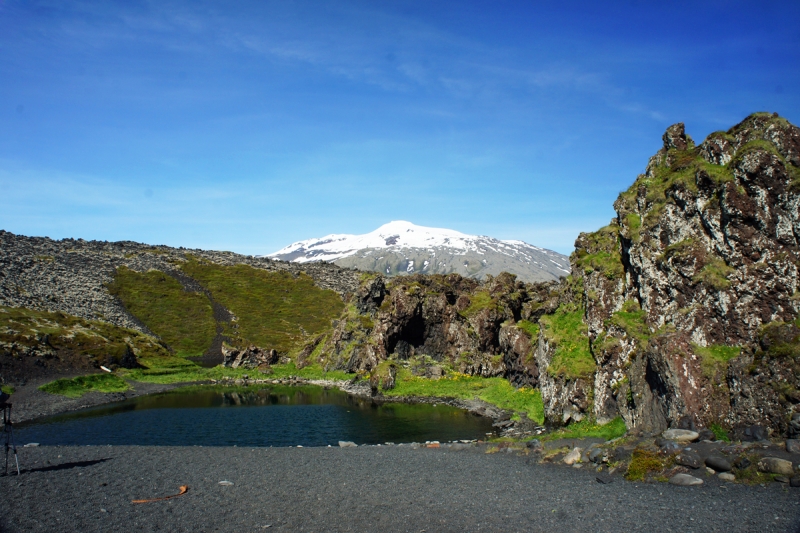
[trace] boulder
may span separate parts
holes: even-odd
[[[568,465],[572,465],[580,461],[582,448],[576,447],[564,456],[562,461]]]
[[[758,463],[758,469],[762,472],[783,475],[790,476],[794,474],[793,466],[791,461],[786,460],[775,457],[763,457]]]
[[[692,451],[683,451],[675,457],[675,462],[680,465],[689,467],[694,469],[698,469],[703,465],[703,461],[701,457],[696,453]]]
[[[698,432],[690,430],[680,429],[668,429],[661,434],[666,439],[682,443],[689,443],[698,440],[700,436]]]
[[[713,455],[706,458],[705,463],[706,466],[712,469],[716,472],[728,472],[732,469],[732,465],[728,460],[723,457],[717,455]]]
[[[787,439],[785,445],[786,451],[790,453],[796,453],[794,454],[800,453],[800,440],[796,439]]]

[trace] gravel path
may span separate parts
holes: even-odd
[[[683,488],[660,483],[635,485],[617,477],[609,484],[598,483],[593,472],[534,462],[531,457],[514,453],[486,454],[481,446],[458,451],[397,446],[340,448],[81,447],[40,447],[19,449],[24,475],[0,477],[0,531],[141,531],[355,531],[359,532],[424,531],[581,531],[604,532],[637,531],[725,531],[800,531],[800,489],[786,489],[779,483],[753,487],[725,484],[711,478],[701,487]],[[189,485],[189,493],[171,500],[135,505],[130,500],[175,495],[181,485]],[[231,487],[218,484],[222,480],[232,481]]]

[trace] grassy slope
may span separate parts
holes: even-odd
[[[72,398],[77,398],[88,392],[101,392],[105,393],[120,392],[127,391],[130,387],[124,380],[117,376],[112,374],[92,374],[94,375],[81,376],[70,379],[59,379],[39,387],[40,390],[53,394],[58,394]]]
[[[182,265],[182,269],[208,289],[216,300],[235,314],[238,319],[238,331],[242,343],[252,343],[266,349],[275,349],[283,353],[289,352],[308,336],[318,334],[331,326],[331,321],[340,315],[344,307],[342,300],[334,291],[319,289],[310,277],[303,275],[295,277],[285,272],[269,272],[244,265],[222,266],[201,262],[193,259]]]
[[[130,312],[164,340],[179,356],[201,356],[211,344],[215,335],[216,327],[211,304],[204,294],[186,292],[178,281],[165,273],[157,271],[139,273],[121,266],[117,271],[115,281],[109,285],[110,292],[119,298]]]
[[[75,351],[104,362],[108,355],[123,356],[129,344],[138,356],[160,356],[167,355],[167,351],[153,338],[136,331],[97,321],[91,321],[58,312],[49,312],[18,308],[0,307],[0,341],[10,344],[15,343],[19,346],[24,347],[40,345],[46,334],[49,343],[54,349]]]
[[[566,306],[562,306],[552,315],[547,315],[541,318],[540,322],[544,328],[543,333],[548,340],[556,344],[555,353],[547,370],[551,375],[556,376],[562,375],[568,378],[590,377],[597,367],[590,351],[587,326],[583,322],[583,313],[581,309],[571,310]]]

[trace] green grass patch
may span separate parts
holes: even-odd
[[[12,347],[8,350],[11,356],[18,350],[22,351],[31,347],[50,348],[85,355],[101,364],[106,364],[109,358],[122,358],[130,346],[138,357],[166,355],[169,353],[154,338],[136,331],[97,321],[87,320],[60,312],[37,311],[23,308],[0,307],[0,342]]]
[[[699,273],[693,277],[693,281],[703,283],[718,290],[723,290],[729,288],[731,284],[727,277],[736,270],[729,266],[721,259],[715,258],[704,266]]]
[[[539,439],[544,441],[562,439],[601,438],[608,440],[623,436],[627,431],[625,423],[621,417],[617,417],[606,424],[600,425],[590,418],[586,418],[582,421],[573,423],[565,427],[544,435]]]
[[[200,356],[210,347],[216,333],[216,326],[210,301],[204,294],[186,292],[179,281],[161,271],[136,272],[123,266],[118,269],[114,281],[108,287],[111,294],[118,297],[129,311],[165,342],[180,356]]]
[[[710,379],[715,377],[719,372],[724,373],[727,369],[729,360],[739,356],[741,352],[741,347],[737,346],[715,345],[704,347],[693,345],[693,352],[701,358],[701,365],[704,375]]]
[[[15,392],[15,388],[13,386],[9,385],[1,385],[0,387],[0,391],[9,395],[14,393]]]
[[[90,392],[99,392],[106,393],[123,392],[131,388],[125,381],[116,375],[106,373],[104,374],[95,374],[68,379],[59,379],[39,387],[39,390],[52,394],[62,395],[72,398],[79,398],[84,394]]]
[[[624,272],[620,253],[619,232],[619,226],[614,224],[602,228],[595,232],[583,235],[584,246],[574,252],[572,258],[581,269],[586,273],[597,271],[601,272],[609,279],[620,279]]]
[[[731,440],[726,429],[716,423],[710,425],[709,429],[714,433],[716,440],[721,441],[727,442],[731,442]]]
[[[543,333],[548,340],[555,344],[555,353],[547,370],[553,376],[564,376],[568,378],[590,377],[597,368],[589,347],[588,327],[583,323],[583,313],[581,309],[570,311],[562,305],[553,315],[545,315],[539,320],[544,328]]]
[[[398,368],[394,389],[383,392],[386,397],[399,396],[436,397],[469,400],[477,398],[504,409],[526,414],[528,418],[540,424],[544,423],[544,409],[540,391],[532,388],[524,388],[516,389],[506,380],[502,378],[484,378],[459,374],[435,380],[414,376],[408,369]]]
[[[469,296],[471,302],[467,308],[460,312],[462,317],[469,318],[475,315],[485,309],[496,309],[498,305],[497,301],[490,295],[488,291],[479,291]]]
[[[296,277],[286,272],[270,272],[245,265],[221,266],[191,259],[182,265],[182,269],[211,292],[213,298],[235,314],[238,319],[238,331],[243,344],[251,343],[266,349],[275,349],[282,353],[287,353],[312,336],[331,328],[331,321],[339,316],[344,308],[341,297],[334,291],[321,289],[315,285],[312,278],[302,273]]]
[[[527,333],[534,342],[538,339],[540,329],[539,324],[535,323],[525,320],[521,320],[516,323],[516,327]]]
[[[647,343],[651,335],[651,331],[645,320],[647,315],[641,308],[638,302],[631,300],[624,302],[621,310],[612,314],[608,323],[615,325],[624,331],[643,345]]]
[[[624,478],[630,481],[641,481],[645,480],[646,476],[651,473],[660,472],[667,468],[670,462],[668,458],[660,456],[657,452],[638,449],[633,451],[631,460]]]

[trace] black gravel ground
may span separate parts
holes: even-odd
[[[598,483],[595,472],[535,462],[532,457],[514,453],[486,454],[482,446],[458,451],[450,449],[412,449],[407,446],[337,448],[85,447],[40,447],[19,449],[24,474],[0,477],[0,530],[4,532],[183,531],[348,531],[367,532],[512,531],[541,532],[587,531],[596,532],[659,531],[706,532],[800,531],[800,491],[777,483],[755,487],[727,484],[710,477],[702,487],[677,487],[662,483],[636,484],[615,476],[609,484]],[[131,500],[176,494],[181,485],[189,485],[188,494],[169,500],[143,504],[132,504]],[[219,485],[222,480],[233,482],[230,486]]]

